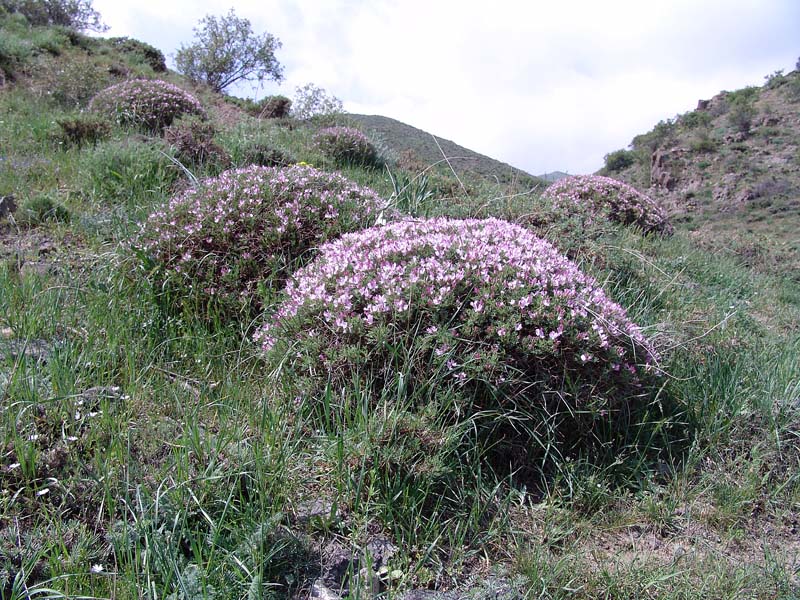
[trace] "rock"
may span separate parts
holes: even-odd
[[[313,519],[318,518],[324,519],[330,517],[333,505],[330,501],[320,498],[316,498],[309,501],[302,502],[294,509],[294,517],[296,522],[301,523],[307,522]]]
[[[705,100],[702,99],[698,100],[697,108],[696,110],[700,111],[704,111],[708,109],[710,104],[710,100]]]
[[[87,389],[77,395],[77,403],[82,406],[87,410],[98,408],[103,399],[115,402],[119,401],[123,399],[122,389],[118,386],[95,386]]]
[[[379,536],[371,540],[364,549],[371,559],[371,562],[374,569],[387,565],[392,556],[396,554],[398,549],[389,539],[383,536]]]
[[[9,195],[5,196],[0,196],[0,219],[3,219],[15,212],[17,208],[17,206],[14,195]]]
[[[341,596],[328,587],[319,579],[316,579],[312,585],[309,597],[317,600],[340,600]]]
[[[680,153],[679,149],[669,150],[658,149],[651,155],[651,174],[650,181],[652,186],[670,190],[675,187],[676,180],[671,171],[670,164]]]
[[[15,361],[19,359],[24,358],[44,364],[48,362],[54,349],[53,345],[42,339],[25,340],[17,339],[9,339],[5,340],[0,340],[0,355],[5,352],[10,353],[11,360]]]

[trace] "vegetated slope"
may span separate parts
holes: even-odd
[[[20,43],[0,47],[7,84],[0,89],[0,469],[0,596],[171,597],[299,597],[312,587],[331,598],[371,594],[378,590],[407,599],[455,588],[450,597],[696,597],[796,598],[800,585],[797,567],[800,446],[796,443],[800,386],[800,286],[704,251],[682,232],[672,236],[651,235],[603,220],[586,227],[558,212],[536,231],[570,254],[637,323],[660,354],[658,388],[637,390],[635,410],[617,421],[624,430],[566,430],[568,411],[549,414],[574,444],[591,443],[544,469],[537,461],[524,462],[528,476],[510,468],[531,448],[563,455],[560,438],[550,443],[513,413],[485,410],[466,423],[450,422],[462,372],[484,380],[488,374],[563,365],[520,360],[512,345],[502,358],[492,343],[468,355],[467,327],[449,325],[469,311],[486,315],[471,330],[475,340],[517,338],[510,298],[519,297],[519,285],[490,286],[504,301],[466,302],[475,287],[456,288],[442,328],[413,330],[400,319],[363,340],[389,359],[368,364],[360,347],[320,348],[294,378],[282,366],[299,355],[260,355],[241,321],[225,326],[220,314],[163,284],[167,263],[134,242],[143,223],[166,225],[183,213],[165,203],[190,189],[193,180],[255,163],[335,170],[388,198],[395,191],[384,170],[334,163],[312,141],[320,123],[250,117],[224,98],[144,60],[151,50],[134,42],[62,36],[53,28],[35,28],[0,17],[0,43],[13,38]],[[162,133],[83,112],[97,88],[137,77],[166,79],[198,97],[209,121],[186,121]],[[439,173],[429,187],[408,185],[396,204],[423,222],[428,215],[502,217],[536,229],[542,202],[532,193],[497,200],[499,185],[467,185],[450,195]],[[183,265],[208,265],[223,247],[216,236],[180,237],[201,251],[179,254]],[[512,444],[524,425],[540,441],[519,447],[480,443],[479,436],[499,431]],[[321,363],[339,358],[354,376],[333,391]],[[583,418],[605,417],[593,378]],[[264,302],[282,289],[275,272],[264,268]],[[443,257],[458,270],[458,250],[469,242],[455,236]],[[396,331],[409,333],[411,345],[391,345]],[[571,291],[573,267],[555,276]],[[585,359],[575,345],[568,357],[580,369]],[[399,164],[391,168],[399,180],[414,177]],[[232,210],[229,197],[203,205]],[[496,223],[493,227],[507,239],[516,228]],[[194,287],[199,275],[168,280]],[[568,397],[575,388],[567,384],[550,398]],[[482,250],[488,266],[504,253]],[[246,271],[235,268],[224,275],[241,280]],[[218,212],[221,232],[234,223]],[[238,229],[227,240],[248,243]],[[311,395],[315,383],[332,391]],[[506,248],[520,248],[527,232]],[[426,370],[431,379],[405,377]],[[381,277],[405,271],[380,268]]]
[[[537,176],[540,178],[549,183],[555,182],[560,180],[571,176],[570,174],[560,171],[553,171]]]
[[[429,133],[391,118],[375,115],[367,115],[349,114],[348,116],[364,129],[375,133],[390,150],[398,154],[411,152],[414,158],[428,165],[440,163],[446,156],[455,171],[461,176],[467,174],[476,174],[484,179],[505,184],[515,183],[528,188],[543,187],[544,183],[540,179],[512,166],[465,148],[451,141]]]
[[[688,228],[698,243],[710,249],[731,252],[750,266],[763,270],[786,273],[796,278],[800,277],[800,117],[800,70],[784,75],[779,72],[767,77],[765,86],[745,88],[734,92],[723,91],[709,100],[700,100],[696,110],[659,123],[648,133],[635,137],[629,149],[608,154],[604,172],[649,190],[651,195],[660,199],[673,214],[674,221]]]

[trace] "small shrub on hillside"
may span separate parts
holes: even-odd
[[[313,138],[313,142],[317,149],[326,157],[341,165],[377,166],[380,161],[376,148],[362,132],[356,129],[347,127],[329,127],[320,130]]]
[[[102,23],[100,14],[93,8],[91,0],[2,0],[0,4],[7,12],[23,15],[30,24],[36,26],[61,26],[81,30],[104,31],[108,28]]]
[[[122,52],[138,56],[156,72],[166,72],[167,69],[164,55],[160,50],[149,44],[132,38],[124,37],[115,37],[108,40],[110,44]]]
[[[159,284],[174,293],[174,300],[202,310],[220,310],[223,317],[242,316],[248,318],[261,307],[261,298],[265,290],[259,291],[259,285],[269,288],[280,284],[300,262],[305,261],[320,244],[345,232],[368,226],[382,213],[385,203],[374,191],[360,186],[339,175],[322,172],[310,167],[296,166],[284,169],[256,166],[222,173],[219,177],[207,180],[179,195],[150,215],[143,227],[139,243],[155,264],[160,266],[159,277],[165,280]]]
[[[679,118],[679,124],[688,129],[694,129],[700,127],[706,127],[711,123],[712,115],[708,112],[700,110],[688,112]]]
[[[690,142],[690,148],[693,152],[700,153],[711,153],[717,151],[717,143],[709,134],[707,130],[701,130]]]
[[[103,140],[107,139],[111,133],[111,125],[105,118],[92,115],[79,115],[73,118],[68,118],[58,119],[57,122],[61,130],[59,136],[59,141],[68,146],[82,146],[85,144],[94,145]]]
[[[605,156],[605,167],[608,172],[618,172],[630,166],[635,163],[636,154],[632,151],[622,149],[614,152],[610,153]]]
[[[273,95],[265,98],[255,105],[254,114],[260,118],[267,118],[271,119],[288,117],[290,113],[292,102],[289,98],[281,95]]]
[[[296,158],[289,152],[265,142],[256,140],[239,149],[240,164],[245,165],[253,165],[273,167],[285,167],[297,163]]]
[[[590,222],[599,217],[626,225],[636,225],[646,233],[653,232],[672,234],[672,228],[663,209],[650,198],[628,184],[606,177],[589,175],[571,177],[559,180],[545,191],[542,198],[551,204],[555,218],[560,214],[577,215]]]
[[[296,87],[292,108],[292,116],[298,119],[310,119],[316,117],[324,117],[333,115],[337,115],[343,112],[343,104],[340,99],[328,93],[326,90],[311,83],[301,87]]]
[[[169,125],[176,119],[183,115],[196,115],[204,118],[206,114],[198,100],[186,91],[172,84],[159,80],[133,79],[110,87],[102,91],[93,98],[89,109],[106,115],[122,124],[133,125],[152,131],[158,131]]]
[[[230,160],[224,149],[215,142],[214,138],[216,131],[212,124],[194,117],[183,117],[164,130],[165,141],[175,150],[176,156],[181,162],[199,166],[204,165],[216,165],[223,168],[229,165]]]
[[[373,398],[380,397],[386,383],[396,381],[399,372],[405,390],[426,405],[450,396],[458,399],[446,418],[451,420],[507,418],[519,428],[504,428],[501,434],[520,439],[523,455],[538,455],[549,427],[558,431],[556,440],[587,444],[592,420],[624,409],[657,356],[638,327],[629,320],[621,307],[608,299],[598,284],[547,243],[522,227],[500,220],[453,220],[443,218],[426,220],[409,219],[347,235],[320,248],[317,258],[296,273],[287,284],[284,302],[254,336],[266,353],[290,364],[291,376],[303,379],[310,403],[325,386],[333,386],[333,395],[356,386]]]
[[[756,114],[756,110],[752,103],[743,97],[731,103],[727,116],[728,122],[736,131],[746,134],[750,132],[752,125],[752,121]]]

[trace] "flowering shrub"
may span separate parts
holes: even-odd
[[[375,165],[379,160],[377,149],[361,131],[353,128],[336,126],[322,129],[314,136],[313,141],[318,150],[325,156],[342,165],[351,164],[366,166]]]
[[[500,220],[438,220],[404,220],[346,235],[321,247],[315,260],[295,273],[286,286],[285,300],[270,319],[257,330],[254,338],[268,356],[286,357],[301,376],[306,372],[310,385],[332,382],[345,388],[357,379],[362,386],[375,385],[379,393],[398,371],[407,374],[407,387],[432,385],[427,397],[441,397],[442,389],[453,391],[471,404],[458,410],[466,415],[488,410],[556,413],[559,406],[569,403],[567,430],[579,431],[574,424],[586,415],[624,408],[631,392],[640,388],[643,376],[657,360],[656,352],[620,306],[609,300],[596,281],[586,275],[548,243],[522,227]]]
[[[627,184],[605,176],[588,175],[571,177],[559,180],[544,191],[543,198],[552,204],[555,212],[565,212],[569,215],[580,214],[590,222],[598,215],[612,221],[627,225],[637,225],[645,232],[658,232],[670,235],[673,231],[662,208],[650,198]]]
[[[140,126],[149,130],[161,130],[182,115],[197,115],[205,118],[205,112],[198,100],[186,91],[172,84],[159,80],[133,79],[109,87],[97,94],[91,101],[89,106],[91,110],[105,114],[121,123]]]
[[[339,175],[322,172],[310,167],[296,166],[283,169],[253,166],[246,168],[226,171],[216,178],[208,179],[172,199],[164,206],[152,213],[142,227],[139,242],[143,249],[161,269],[161,284],[183,301],[192,301],[202,309],[219,309],[224,316],[261,309],[259,283],[268,287],[282,283],[294,267],[311,256],[311,251],[324,242],[342,234],[371,224],[381,215],[385,203],[374,191],[360,186]]]

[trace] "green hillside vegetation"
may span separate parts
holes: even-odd
[[[435,166],[437,172],[447,173],[451,169],[470,182],[477,180],[486,180],[490,182],[514,185],[522,189],[543,188],[545,184],[537,178],[519,169],[463,147],[453,142],[426,132],[391,118],[377,115],[368,115],[348,114],[347,118],[352,121],[384,143],[391,154],[407,166],[414,167],[418,164],[425,166]]]
[[[613,152],[606,157],[606,173],[645,188],[669,208],[675,219],[683,222],[696,242],[712,251],[725,253],[758,270],[798,278],[800,274],[800,172],[800,69],[785,74],[781,70],[767,76],[765,86],[720,93],[709,100],[700,100],[697,109],[661,122],[650,131],[634,138],[629,149]]]
[[[163,69],[163,55],[137,40],[91,38],[66,27],[34,26],[0,9],[0,429],[0,598],[249,598],[457,598],[796,598],[800,592],[797,556],[800,501],[800,283],[791,273],[750,263],[738,252],[714,254],[713,212],[679,213],[670,226],[660,205],[630,187],[595,177],[556,183],[545,193],[522,173],[485,160],[440,171],[430,136],[386,118],[345,117],[385,143],[371,146],[342,119],[257,118],[241,108],[245,104]],[[751,210],[723,214],[733,236],[746,236]],[[782,120],[773,141],[784,149],[800,129]],[[91,102],[97,92],[132,79],[149,80],[113,88],[118,103]],[[636,183],[641,157],[618,171]],[[165,113],[163,98],[180,98],[181,114]],[[478,156],[439,140],[444,154]],[[772,206],[792,207],[783,192],[771,194]],[[765,244],[762,255],[779,262],[779,248]]]

